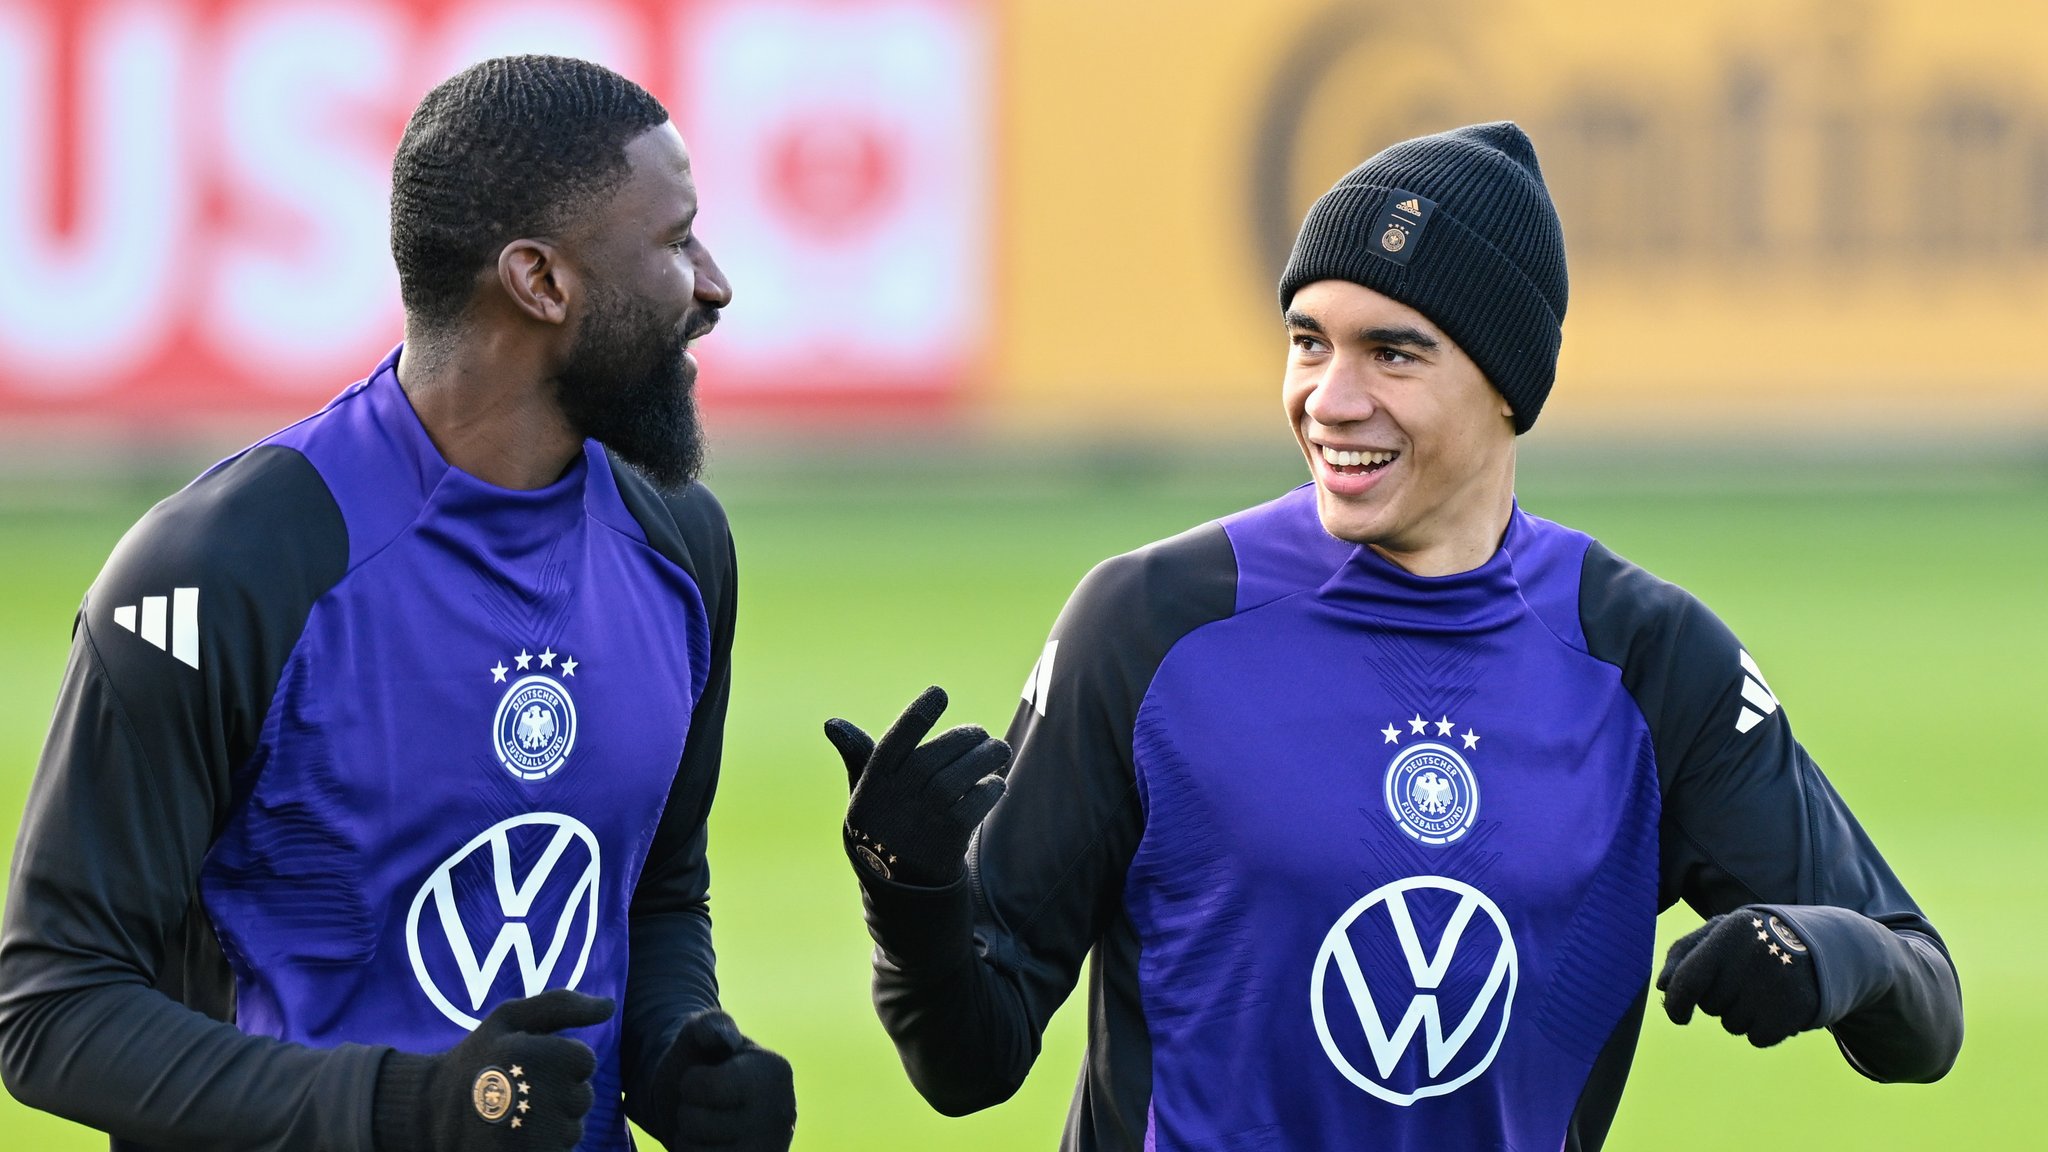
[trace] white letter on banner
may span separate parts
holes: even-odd
[[[137,3],[106,6],[84,19],[77,45],[78,155],[74,228],[59,235],[45,207],[47,191],[55,182],[56,133],[64,129],[56,102],[56,37],[48,17],[25,5],[0,5],[0,250],[9,254],[9,274],[0,278],[0,366],[9,388],[77,395],[97,390],[154,353],[173,317],[174,283],[193,229],[193,185],[186,134],[189,31],[178,7]]]
[[[400,331],[396,276],[389,257],[388,198],[391,141],[377,130],[398,104],[406,38],[387,5],[328,4],[241,7],[224,39],[222,91],[218,102],[229,185],[237,195],[230,217],[240,225],[222,242],[203,320],[207,337],[225,354],[243,362],[251,377],[295,388],[306,373],[321,373],[323,388],[362,365],[338,365],[337,357],[378,355]]]

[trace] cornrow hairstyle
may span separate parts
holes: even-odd
[[[642,87],[607,68],[579,59],[545,55],[519,55],[483,60],[443,82],[422,99],[409,121],[392,163],[391,245],[409,323],[427,332],[449,329],[469,304],[476,276],[511,240],[547,233],[624,182],[628,168],[624,148],[634,137],[670,119],[664,107]]]

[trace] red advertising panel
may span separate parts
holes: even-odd
[[[388,163],[408,113],[427,88],[467,63],[500,53],[542,51],[594,58],[643,82],[670,106],[693,149],[704,204],[701,230],[736,286],[726,324],[700,350],[707,403],[770,405],[834,398],[860,404],[935,405],[954,393],[982,350],[987,322],[988,27],[983,8],[965,0],[580,0],[575,5],[501,0],[183,0],[0,0],[0,240],[13,265],[0,282],[0,414],[157,419],[227,413],[305,411],[365,372],[400,336],[397,287],[387,242]]]

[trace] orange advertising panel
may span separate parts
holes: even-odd
[[[1545,423],[1704,418],[1737,426],[2048,422],[2048,70],[2048,7],[2022,2],[1854,0],[1646,5],[1615,0],[1274,0],[1259,4],[1022,0],[1008,8],[1001,410],[1018,422],[1217,424],[1274,420],[1282,353],[1274,281],[1305,208],[1341,174],[1389,142],[1466,123],[1513,118],[1531,133],[1564,223],[1572,280],[1559,387]]]
[[[703,204],[702,229],[736,284],[736,307],[702,352],[708,401],[738,405],[825,401],[926,407],[947,401],[982,357],[987,327],[988,16],[980,5],[950,0],[579,0],[574,4],[464,0],[364,0],[276,3],[253,0],[0,0],[0,242],[12,265],[0,282],[0,413],[152,420],[227,412],[303,413],[370,368],[401,334],[387,222],[389,160],[411,108],[430,86],[475,59],[521,50],[595,58],[645,83],[672,108],[695,154]]]

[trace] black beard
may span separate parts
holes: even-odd
[[[557,377],[559,399],[565,416],[578,432],[607,446],[662,491],[674,493],[696,479],[703,465],[705,445],[695,399],[695,364],[686,355],[688,341],[683,329],[664,331],[647,306],[602,292],[592,299],[592,306],[571,349],[570,360]]]

